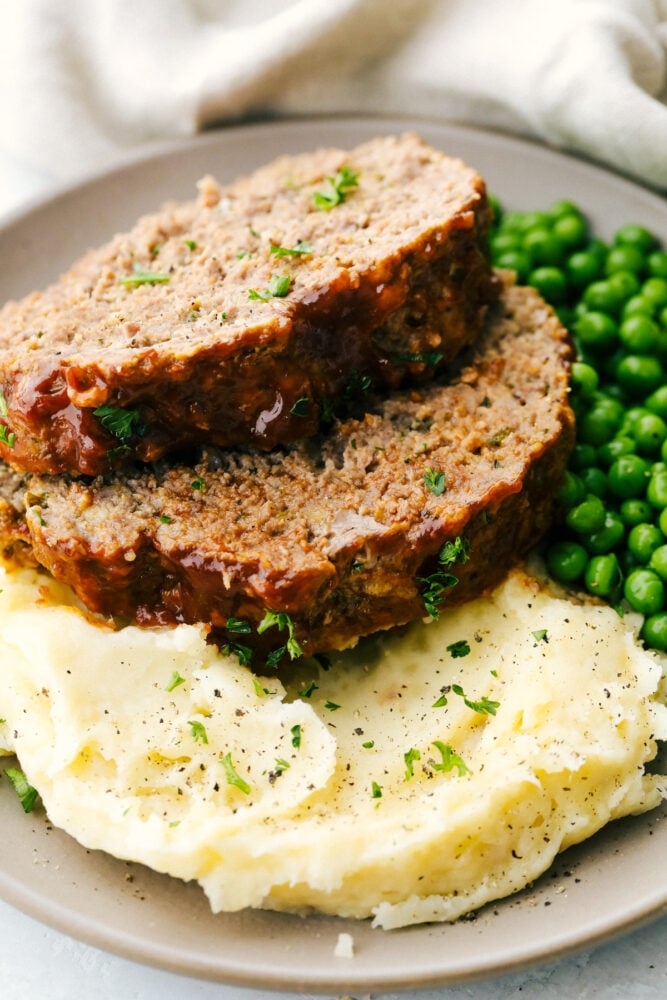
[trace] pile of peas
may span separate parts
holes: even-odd
[[[562,200],[543,212],[503,212],[494,199],[496,216],[490,237],[494,265],[515,270],[519,281],[536,286],[574,336],[578,355],[572,370],[572,403],[577,423],[576,444],[559,495],[561,517],[545,551],[547,568],[554,579],[588,591],[620,607],[624,599],[631,608],[645,616],[641,635],[647,647],[667,651],[667,255],[654,235],[641,225],[627,224],[617,230],[610,244],[592,237],[585,216],[575,204]]]

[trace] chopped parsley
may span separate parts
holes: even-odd
[[[191,720],[187,722],[190,727],[191,735],[195,742],[200,742],[203,744],[208,744],[208,738],[205,726],[200,722],[195,720]]]
[[[426,577],[419,577],[418,581],[422,584],[421,592],[422,600],[426,611],[434,620],[439,617],[439,605],[444,601],[447,591],[458,583],[458,577],[446,571],[457,562],[464,562],[468,559],[469,549],[469,543],[458,536],[455,540],[446,542],[441,549],[438,555],[439,568]]]
[[[541,630],[536,630],[531,633],[533,637],[537,642],[541,641],[548,642],[548,636],[547,629],[539,629]]]
[[[276,669],[279,663],[286,651],[286,646],[284,645],[268,652],[266,660],[266,666],[271,669]]]
[[[165,272],[159,272],[142,269],[141,265],[135,262],[133,274],[126,276],[120,280],[122,285],[129,286],[135,286],[143,284],[151,284],[168,283],[170,280],[170,274]]]
[[[419,749],[411,748],[406,752],[404,754],[404,761],[406,766],[405,779],[408,780],[414,776],[414,763],[422,758]]]
[[[444,473],[440,473],[430,467],[425,467],[423,477],[422,477],[429,491],[436,497],[442,495],[446,487],[446,478]]]
[[[23,809],[26,814],[32,812],[37,801],[39,794],[35,788],[28,782],[23,771],[15,768],[6,768],[5,773],[12,785],[21,803]]]
[[[294,624],[290,616],[283,612],[276,612],[267,610],[262,620],[257,627],[258,634],[262,634],[268,629],[277,625],[279,631],[287,629],[289,638],[286,643],[285,647],[291,659],[297,658],[303,655],[302,649],[295,636],[295,629]]]
[[[159,517],[160,522],[164,524],[168,524],[172,523],[172,519],[170,516],[163,514],[162,513]]]
[[[250,785],[242,779],[235,769],[232,760],[231,752],[229,752],[219,759],[220,760],[224,770],[226,778],[228,784],[237,788],[246,795],[250,794],[251,790]]]
[[[464,640],[459,640],[447,646],[446,649],[450,654],[452,658],[461,658],[468,655],[471,650],[470,646],[467,640],[463,639]]]
[[[205,479],[201,476],[197,476],[191,483],[191,488],[197,491],[202,491],[205,486]]]
[[[185,682],[185,678],[181,676],[179,672],[175,670],[172,674],[169,682],[164,689],[168,692],[172,691],[177,687]]]
[[[433,703],[432,707],[435,708],[445,707],[448,703],[447,692],[451,690],[449,686],[443,690],[439,698]]]
[[[271,278],[267,289],[263,292],[259,292],[253,288],[249,289],[248,294],[249,299],[254,300],[268,301],[274,297],[284,298],[289,292],[292,280],[289,275],[282,275],[274,274]]]
[[[290,728],[292,746],[298,749],[301,745],[302,733],[300,724],[296,724]]]
[[[225,627],[227,631],[237,634],[249,634],[252,630],[249,623],[232,616],[230,616],[226,622]]]
[[[345,201],[349,193],[358,187],[359,172],[351,170],[348,165],[344,165],[334,176],[326,176],[327,187],[313,193],[313,202],[316,209],[325,211],[329,210]]]
[[[15,436],[14,432],[9,431],[8,427],[4,424],[0,424],[0,441],[8,445],[8,447],[13,449],[15,445]]]
[[[333,712],[341,708],[341,705],[333,702],[329,700],[327,700],[324,705],[325,709],[329,710],[329,711]]]
[[[371,790],[372,798],[377,799],[381,798],[383,793],[381,786],[377,782],[373,781],[371,785]]]
[[[441,756],[441,762],[433,764],[433,770],[446,773],[454,769],[458,771],[459,777],[469,773],[469,769],[459,755],[456,753],[450,745],[437,740],[432,743],[439,752]]]
[[[290,763],[282,758],[275,758],[275,773],[280,774],[291,766]]]
[[[301,417],[305,417],[308,412],[309,397],[303,396],[296,400],[294,404],[290,409],[291,414]]]
[[[490,700],[484,695],[479,701],[475,701],[466,696],[461,686],[457,684],[452,684],[452,691],[457,695],[463,698],[464,702],[468,708],[480,714],[496,716],[496,711],[500,704],[499,702]]]
[[[125,409],[105,404],[93,410],[93,414],[99,419],[103,427],[111,434],[122,442],[126,442],[135,435],[142,435],[146,430],[145,426],[141,423],[140,414],[137,409]]]
[[[298,256],[312,254],[312,246],[307,242],[301,241],[293,248],[289,248],[272,244],[270,248],[270,254],[278,258],[288,256]]]
[[[362,747],[366,749],[370,749],[374,748],[375,744],[375,740],[369,740],[362,743]]]
[[[311,697],[314,691],[318,689],[318,685],[312,680],[306,687],[298,692],[299,697],[307,698]]]
[[[220,650],[223,655],[235,655],[241,665],[247,666],[251,664],[253,656],[253,650],[245,645],[234,642],[223,645]]]
[[[195,240],[190,239],[186,239],[185,242],[186,246],[192,251],[196,250],[197,248],[197,244]]]
[[[8,413],[8,407],[6,399],[4,392],[0,389],[0,417],[7,417]]]

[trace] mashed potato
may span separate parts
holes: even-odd
[[[667,738],[667,710],[657,697],[662,675],[658,660],[639,649],[627,625],[609,608],[576,605],[547,595],[531,578],[518,571],[491,596],[442,615],[440,621],[362,643],[355,652],[338,655],[328,671],[309,661],[298,663],[286,689],[275,677],[261,678],[207,646],[199,628],[112,631],[81,613],[64,587],[26,570],[6,576],[0,598],[0,744],[17,755],[29,781],[39,789],[50,819],[86,845],[202,884],[215,911],[257,907],[321,911],[360,918],[370,916],[385,929],[428,920],[448,920],[521,888],[546,869],[558,851],[593,834],[609,820],[658,805],[666,780],[643,772],[660,739]]]

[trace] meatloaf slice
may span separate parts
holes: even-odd
[[[224,189],[210,178],[201,181],[199,199],[142,218],[132,231],[89,253],[52,286],[0,310],[0,454],[18,470],[99,474],[134,459],[149,461],[192,444],[253,445],[264,450],[314,434],[334,401],[344,402],[373,386],[395,388],[408,378],[427,378],[479,335],[487,305],[498,294],[485,251],[490,212],[483,181],[470,167],[427,146],[414,134],[373,140],[348,152],[333,148],[281,159]]]
[[[534,290],[509,286],[474,354],[445,384],[434,383],[378,401],[377,412],[338,424],[331,435],[266,454],[206,449],[194,466],[163,461],[150,470],[106,474],[90,482],[65,476],[29,478],[25,492],[26,513],[17,512],[17,476],[7,471],[4,547],[11,560],[25,543],[26,522],[36,560],[73,587],[88,608],[144,624],[203,621],[211,624],[223,640],[252,646],[270,639],[276,647],[285,639],[274,629],[255,631],[268,610],[287,615],[301,648],[308,653],[344,647],[362,635],[439,611],[440,603],[457,604],[494,586],[518,558],[537,542],[550,523],[556,493],[573,441],[573,417],[568,402],[569,340],[557,318]],[[244,632],[224,631],[231,618],[246,623]]]

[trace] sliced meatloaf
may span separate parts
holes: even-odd
[[[73,587],[88,608],[144,624],[203,621],[211,624],[223,641],[280,646],[286,638],[275,628],[256,631],[268,610],[288,615],[296,640],[306,653],[347,646],[359,636],[437,612],[441,604],[459,603],[495,585],[517,559],[539,540],[551,521],[555,496],[573,441],[573,417],[568,402],[569,340],[554,314],[533,289],[508,286],[473,356],[446,382],[404,391],[378,403],[376,412],[337,424],[330,435],[266,454],[206,449],[194,466],[162,460],[150,470],[107,474],[88,482],[73,477],[31,477],[22,491],[17,475],[6,470],[4,517],[0,518],[6,558],[16,562],[29,544],[40,564]],[[234,620],[246,623],[240,635]]]
[[[134,229],[87,255],[52,286],[0,310],[0,455],[19,470],[97,474],[133,460],[149,461],[192,444],[253,445],[263,450],[314,434],[334,403],[344,404],[374,386],[396,388],[407,378],[429,377],[478,336],[488,304],[497,292],[485,252],[490,212],[482,179],[461,161],[446,157],[409,134],[372,141],[347,152],[335,148],[281,159],[224,189],[209,177],[200,184],[199,198],[140,219]]]

